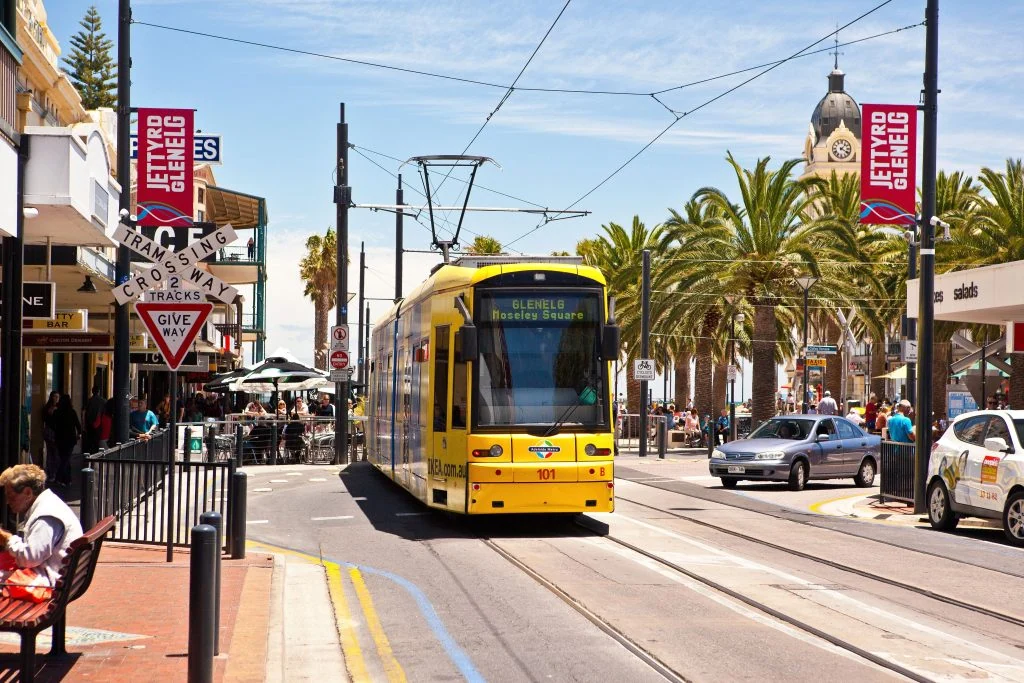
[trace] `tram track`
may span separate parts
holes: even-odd
[[[652,483],[622,477],[617,474],[616,479],[651,488],[729,507],[773,518],[829,531],[926,556],[938,558],[947,561],[1020,579],[1024,579],[1024,574],[992,568],[984,565],[918,548],[909,547],[889,541],[855,533],[842,529],[814,524],[812,519],[799,519],[787,514],[778,514],[763,510],[755,509],[724,501],[717,497],[701,495],[699,491],[681,491]],[[661,511],[698,523],[704,523],[699,520],[663,510]],[[792,513],[803,514],[812,517],[821,517],[812,513],[802,513],[793,509]],[[630,501],[617,493],[615,499]]]
[[[971,603],[865,570],[781,545],[712,523],[617,495],[616,499],[665,514],[693,524],[780,552],[897,588],[952,606],[1020,627],[1024,627],[1024,619]],[[592,531],[599,530],[582,523],[582,518],[577,523]],[[961,563],[976,566],[972,563]],[[617,542],[623,543],[613,538]]]

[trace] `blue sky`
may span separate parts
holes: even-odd
[[[332,182],[338,103],[345,102],[351,142],[398,158],[460,152],[503,96],[502,89],[458,83],[182,34],[136,24],[133,28],[133,106],[194,106],[198,128],[223,134],[225,165],[214,170],[221,185],[266,197],[270,208],[269,351],[283,345],[307,362],[312,356],[312,305],[302,300],[296,265],[306,236],[333,226]],[[519,86],[651,92],[789,56],[879,4],[878,0],[695,3],[573,0],[521,79]],[[247,0],[243,1],[137,0],[133,5],[135,20],[502,84],[511,83],[561,8],[562,2],[419,0]],[[724,156],[730,149],[746,167],[767,154],[778,160],[800,156],[813,106],[825,94],[833,57],[823,53],[787,63],[681,121],[654,146],[576,207],[593,211],[592,216],[546,224],[514,247],[529,253],[569,250],[611,220],[626,225],[636,213],[649,224],[657,223],[704,185],[735,191]],[[650,97],[516,92],[498,110],[468,152],[493,157],[503,168],[484,167],[478,183],[550,208],[566,207],[597,184],[673,119],[669,112]],[[1024,4],[1004,1],[947,2],[940,15],[939,167],[972,171],[1022,155],[1022,96],[1015,86],[1024,72]],[[917,103],[922,81],[925,31],[919,27],[840,49],[847,91],[860,102]],[[394,220],[390,215],[354,209],[349,216],[353,253],[366,241],[371,296],[392,295]],[[925,0],[895,0],[840,33],[843,42],[922,22]],[[395,180],[356,154],[350,155],[350,180],[357,203],[393,203]],[[538,225],[535,217],[507,214],[469,214],[464,228],[509,242]],[[756,73],[751,72],[664,94],[663,102],[685,112]],[[76,0],[48,0],[50,27],[65,47],[87,5]],[[409,253],[405,284],[412,287],[437,258]],[[428,248],[429,231],[407,220],[406,248]],[[513,200],[477,189],[472,205],[524,206]],[[97,2],[109,37],[116,37],[116,1]],[[464,185],[448,182],[440,201],[454,203]],[[418,178],[406,167],[406,184],[419,188]],[[399,163],[373,156],[392,173]]]

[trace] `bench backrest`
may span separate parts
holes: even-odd
[[[116,522],[115,516],[108,516],[100,521],[82,536],[71,543],[68,552],[63,561],[60,574],[53,592],[52,605],[60,610],[68,603],[81,597],[90,586],[104,538]]]

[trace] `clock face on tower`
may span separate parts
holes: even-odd
[[[851,143],[847,140],[843,139],[839,139],[832,144],[831,151],[833,157],[838,160],[843,161],[850,157],[853,151]]]

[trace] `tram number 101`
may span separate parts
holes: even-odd
[[[544,481],[550,481],[556,479],[556,470],[553,468],[542,468],[537,470],[539,480]]]

